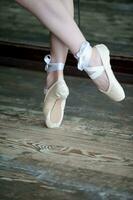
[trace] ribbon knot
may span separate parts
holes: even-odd
[[[50,55],[46,55],[44,58],[44,62],[46,63],[45,68],[46,72],[48,70],[48,66],[51,60],[51,56]]]
[[[89,42],[85,41],[84,41],[81,46],[79,51],[76,55],[75,57],[78,59],[78,65],[77,66],[79,70],[83,71],[84,69],[84,68],[88,67],[89,63],[89,60],[91,56],[92,51],[92,47],[91,47]]]

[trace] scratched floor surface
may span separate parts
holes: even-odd
[[[97,91],[93,84],[87,79],[80,78],[66,77],[67,83],[70,89],[70,95],[67,102],[63,124],[60,129],[47,129],[44,124],[42,111],[43,99],[43,90],[44,74],[40,72],[27,71],[13,68],[7,68],[0,66],[0,150],[1,154],[0,177],[0,200],[27,200],[31,199],[38,200],[96,200],[133,200],[133,130],[132,121],[133,117],[132,113],[133,85],[123,85],[126,92],[126,100],[120,103],[115,103],[110,100]]]

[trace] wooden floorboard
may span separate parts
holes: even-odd
[[[68,199],[77,200],[133,200],[133,128],[132,123],[133,117],[132,113],[133,103],[133,86],[129,84],[123,84],[126,94],[126,99],[120,103],[113,102],[99,92],[97,90],[89,80],[82,78],[75,78],[70,76],[66,76],[66,81],[70,89],[70,94],[67,101],[64,119],[62,126],[58,129],[49,129],[45,127],[42,110],[43,104],[43,88],[45,75],[40,72],[4,67],[0,66],[0,150],[1,154],[0,177],[1,199],[6,200],[11,199],[15,200],[17,199],[24,200],[33,199],[38,200],[47,199],[68,200]]]

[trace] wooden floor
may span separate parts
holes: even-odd
[[[27,200],[31,199],[38,200],[107,200],[133,200],[133,127],[132,123],[133,117],[132,111],[133,107],[133,85],[123,85],[126,92],[126,99],[120,103],[115,103],[110,100],[97,91],[89,79],[66,77],[66,81],[70,89],[70,95],[67,102],[63,124],[60,129],[47,129],[44,124],[42,111],[43,101],[43,94],[44,74],[40,72],[36,72],[4,67],[0,66],[0,143],[1,161],[0,170],[0,200]]]

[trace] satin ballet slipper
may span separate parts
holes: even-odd
[[[100,89],[98,90],[100,91],[106,95],[111,99],[115,101],[121,101],[125,98],[125,94],[123,89],[122,87],[115,77],[115,76],[111,68],[110,59],[110,53],[108,48],[103,44],[96,45],[95,47],[97,50],[100,56],[102,63],[102,65],[100,66],[96,66],[90,67],[89,64],[89,60],[91,55],[91,51],[92,51],[88,42],[86,40],[82,45],[79,52],[77,53],[78,61],[78,69],[82,71],[82,70],[86,71],[86,72],[92,80],[96,79],[101,76],[103,72],[105,72],[108,78],[109,82],[109,86],[106,92]]]
[[[45,96],[44,101],[43,110],[45,121],[46,126],[49,128],[56,128],[60,127],[61,124],[63,119],[65,106],[66,104],[66,100],[69,94],[69,90],[63,78],[61,78],[59,79],[47,89],[45,89]],[[46,64],[45,70],[48,72],[52,71],[63,70],[64,66],[64,64],[62,63],[50,63],[51,58],[48,54],[44,59],[47,65]]]

